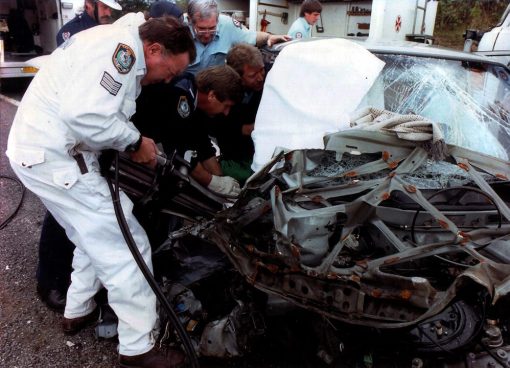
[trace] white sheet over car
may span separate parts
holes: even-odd
[[[267,77],[252,136],[255,146],[255,152],[252,169],[257,172],[272,156],[277,146],[289,149],[323,148],[323,135],[349,128],[349,114],[355,110],[376,79],[385,64],[360,45],[344,39],[326,39],[312,42],[299,42],[286,46],[280,53]]]

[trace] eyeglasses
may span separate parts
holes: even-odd
[[[197,35],[212,35],[216,34],[217,30],[217,28],[216,26],[208,28],[196,27],[195,25],[194,30]]]

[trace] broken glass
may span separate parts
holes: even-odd
[[[501,66],[460,61],[399,55],[377,55],[387,64],[359,108],[366,107],[370,105],[397,113],[421,115],[439,124],[445,136],[446,142],[506,160],[509,158],[510,135],[510,77],[507,70]]]

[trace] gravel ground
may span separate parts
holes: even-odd
[[[37,261],[38,243],[42,221],[45,210],[38,198],[27,190],[20,210],[10,223],[0,231],[0,367],[18,368],[33,367],[98,367],[117,367],[117,342],[110,340],[96,341],[93,328],[86,329],[71,337],[65,336],[61,330],[61,315],[46,308],[37,296],[35,274]],[[15,209],[21,198],[21,190],[15,181],[3,177],[14,177],[5,154],[7,137],[12,120],[16,111],[16,106],[0,99],[0,221],[4,221],[11,212]]]

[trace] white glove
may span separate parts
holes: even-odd
[[[227,176],[220,176],[212,175],[212,179],[207,188],[212,191],[221,194],[231,196],[238,196],[241,190],[238,181],[231,177]]]

